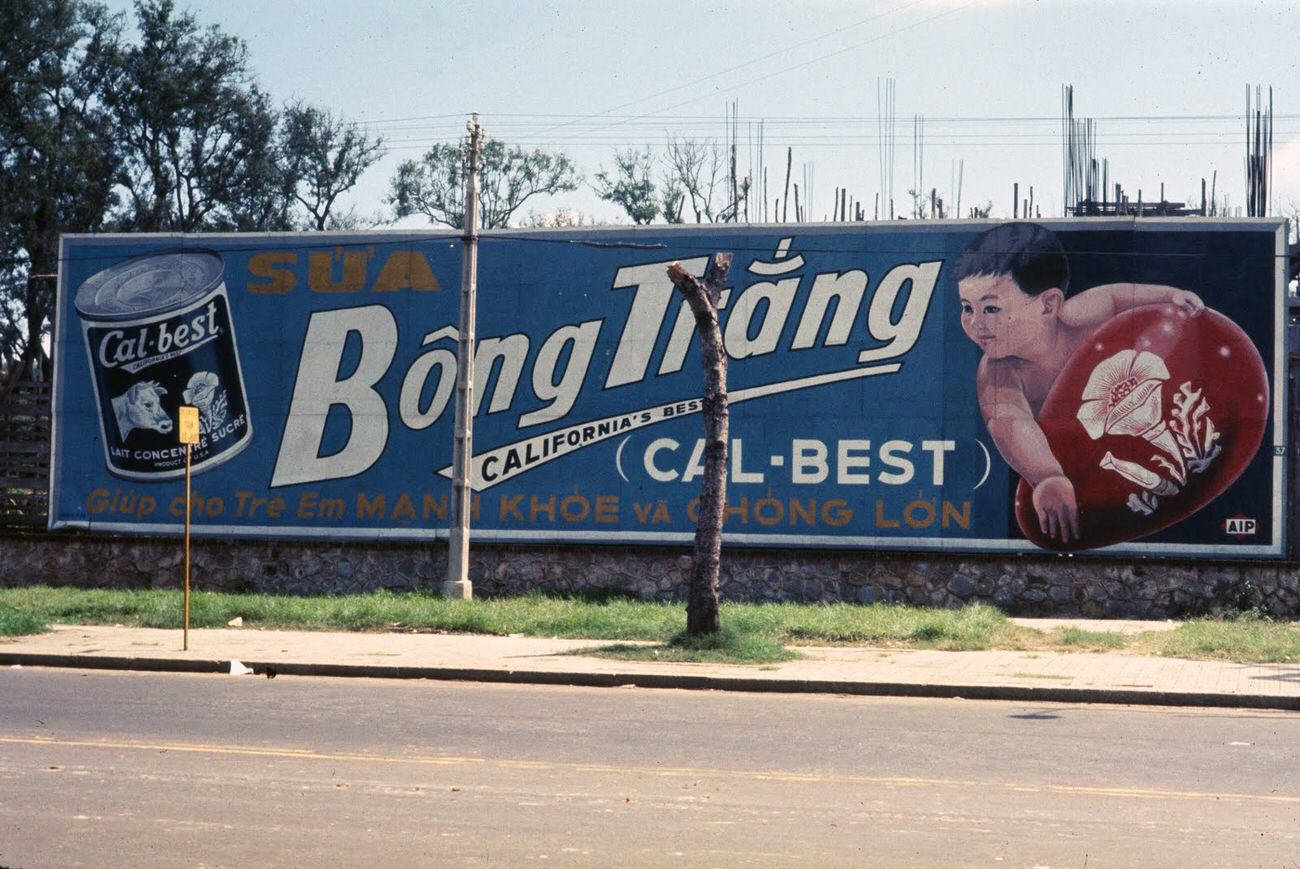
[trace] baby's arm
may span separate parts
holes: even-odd
[[[1033,503],[1042,532],[1053,539],[1068,542],[1079,537],[1078,508],[1073,484],[1065,475],[1032,411],[1016,374],[1009,364],[983,359],[977,373],[977,388],[980,406],[987,426],[1000,453],[1010,466],[1033,488]]]
[[[1197,316],[1205,307],[1198,294],[1166,285],[1123,283],[1113,283],[1091,288],[1065,300],[1061,307],[1060,318],[1066,325],[1092,327],[1099,326],[1114,316],[1127,310],[1149,304],[1172,303],[1190,316]]]

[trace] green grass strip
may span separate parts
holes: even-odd
[[[1069,628],[1048,632],[1017,626],[995,608],[980,604],[949,610],[882,604],[722,603],[723,634],[710,638],[684,638],[684,605],[611,597],[607,599],[536,594],[509,598],[461,600],[423,592],[320,596],[233,594],[198,591],[191,594],[190,625],[196,628],[223,627],[238,616],[246,628],[297,630],[446,632],[610,640],[614,645],[605,654],[669,660],[775,662],[797,653],[798,645],[858,645],[947,650],[1014,649],[1068,651],[1124,651],[1198,659],[1217,659],[1244,662],[1300,662],[1300,627],[1251,614],[1242,617],[1187,621],[1168,631],[1150,631],[1136,638],[1104,630],[1106,623],[1098,620],[1098,630]],[[179,629],[183,620],[182,593],[177,590],[105,590],[39,587],[0,588],[0,636],[31,635],[57,623]]]

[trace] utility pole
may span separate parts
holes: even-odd
[[[444,597],[469,599],[474,595],[469,577],[469,534],[473,492],[472,479],[472,403],[474,385],[473,372],[475,337],[479,190],[478,185],[479,155],[483,134],[475,112],[467,125],[469,136],[468,164],[466,178],[463,250],[459,319],[452,492],[447,574],[442,587]]]

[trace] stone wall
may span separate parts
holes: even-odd
[[[1256,607],[1280,617],[1300,616],[1300,570],[1296,564],[1277,562],[1171,562],[1146,559],[1124,562],[1079,556],[952,556],[873,552],[725,548],[720,586],[722,598],[735,601],[884,602],[953,607],[981,601],[1018,614],[1153,618],[1203,614],[1217,610]],[[206,590],[296,594],[339,594],[384,589],[399,591],[440,589],[445,569],[446,545],[312,541],[197,540],[192,545],[192,585]],[[534,592],[623,595],[646,600],[685,600],[691,555],[683,548],[616,546],[510,546],[482,544],[471,548],[471,576],[477,596],[517,595]],[[183,551],[178,539],[35,533],[0,535],[0,586],[35,584],[123,588],[178,587],[183,581]]]

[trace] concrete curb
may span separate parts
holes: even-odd
[[[1216,692],[1183,692],[1119,688],[1028,687],[1005,685],[962,685],[850,680],[831,680],[709,675],[525,670],[484,668],[363,665],[256,661],[244,660],[240,662],[261,677],[286,676],[403,679],[612,688],[625,687],[742,692],[987,700],[1039,703],[1098,704],[1225,708],[1300,711],[1300,697]],[[23,653],[0,653],[0,667],[35,667],[201,674],[225,674],[230,672],[231,660],[161,658]]]

